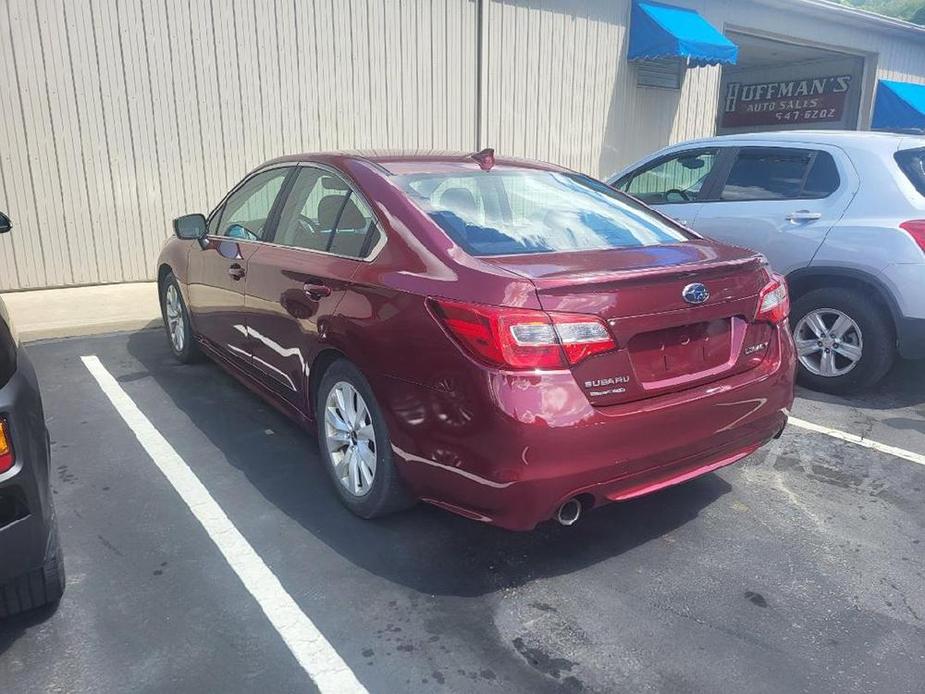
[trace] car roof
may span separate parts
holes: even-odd
[[[787,130],[785,131],[766,131],[724,135],[687,141],[681,144],[685,146],[696,145],[721,145],[727,143],[757,141],[765,142],[774,141],[783,143],[824,144],[838,146],[846,146],[895,151],[901,143],[905,146],[925,146],[925,136],[877,131],[831,130]]]
[[[473,157],[474,152],[407,151],[397,150],[360,150],[293,154],[277,158],[263,164],[259,168],[282,163],[308,163],[312,162],[331,165],[337,168],[347,168],[349,164],[354,162],[365,163],[374,167],[386,175],[399,175],[415,173],[429,173],[459,171],[479,171],[480,165]],[[496,155],[493,169],[522,170],[532,170],[568,172],[568,169],[552,164],[530,160]]]

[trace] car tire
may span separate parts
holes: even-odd
[[[176,359],[182,363],[192,363],[201,359],[201,353],[193,335],[189,314],[178,283],[172,272],[166,275],[160,287],[160,301],[162,313],[162,317],[169,346]],[[176,317],[180,320],[179,324],[172,322]]]
[[[342,503],[357,516],[367,519],[379,517],[411,507],[414,502],[399,475],[395,465],[386,421],[367,381],[357,367],[345,359],[339,359],[330,364],[320,381],[315,398],[315,414],[318,443],[323,464]],[[361,439],[354,433],[353,454],[360,456],[359,450],[366,448],[363,455],[376,462],[371,484],[365,485],[361,467],[356,468],[357,479],[364,485],[359,494],[349,490],[352,478],[349,473],[345,481],[340,473],[350,469],[351,443],[328,435],[333,429],[328,411],[329,398],[337,399],[336,388],[343,395],[352,392],[357,394],[365,407],[354,407],[368,412],[368,418],[360,416],[363,421],[349,421],[349,417],[339,422],[362,432],[371,427],[372,435]],[[371,468],[357,457],[354,465]],[[344,451],[335,451],[331,448],[344,444]]]
[[[13,579],[5,584],[0,585],[0,618],[10,617],[23,612],[59,602],[63,595],[66,583],[63,558],[58,539],[57,526],[52,528],[49,548],[47,553],[48,558],[43,566]]]
[[[862,338],[861,356],[850,370],[840,375],[830,376],[813,373],[801,359],[798,363],[798,379],[801,384],[811,389],[834,394],[846,394],[863,390],[874,385],[882,379],[892,366],[895,356],[895,335],[892,322],[885,308],[867,295],[853,289],[838,287],[829,287],[810,291],[795,301],[792,308],[790,319],[799,355],[801,335],[808,335],[807,328],[801,328],[801,322],[816,312],[832,311],[833,316],[839,311],[856,324]]]

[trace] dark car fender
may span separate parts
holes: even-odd
[[[168,273],[173,273],[178,282],[185,302],[189,305],[188,287],[189,281],[188,271],[189,259],[189,253],[195,242],[182,240],[172,236],[165,243],[159,255],[157,263],[157,273],[158,293],[159,301],[163,290],[163,282]]]

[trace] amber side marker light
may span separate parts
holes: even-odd
[[[6,472],[13,467],[14,459],[8,425],[5,419],[0,418],[0,473]]]

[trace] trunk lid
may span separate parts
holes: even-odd
[[[482,259],[533,281],[542,307],[547,311],[592,314],[604,319],[617,343],[617,350],[587,358],[571,369],[592,404],[604,406],[646,398],[724,378],[759,365],[768,350],[772,329],[767,323],[753,323],[759,293],[769,279],[761,256],[751,251],[699,239],[679,244],[589,252],[552,253],[486,258]],[[694,305],[683,298],[686,286],[699,283],[708,288],[709,299]]]

